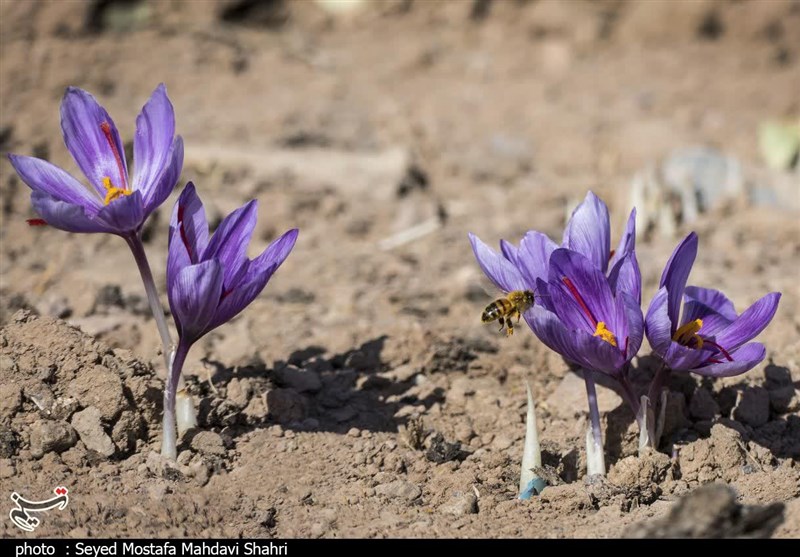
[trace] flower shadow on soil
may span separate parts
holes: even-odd
[[[206,428],[231,428],[231,433],[238,435],[248,431],[277,425],[291,430],[345,433],[354,428],[376,432],[396,432],[407,418],[394,416],[405,405],[430,407],[444,398],[443,389],[435,389],[422,399],[408,392],[414,384],[414,376],[400,377],[392,375],[381,356],[387,336],[382,335],[346,352],[330,356],[324,347],[313,345],[291,353],[286,361],[276,361],[272,367],[262,364],[230,368],[219,362],[209,361],[215,370],[207,381],[190,380],[190,389],[199,399],[199,426]]]

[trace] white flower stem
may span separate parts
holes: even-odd
[[[587,475],[605,475],[606,471],[603,449],[601,425],[595,385],[593,371],[584,369],[584,375],[589,406],[589,413],[590,423],[587,431],[586,440],[587,462]]]
[[[541,466],[541,452],[538,433],[537,421],[535,411],[535,407],[531,392],[530,386],[526,381],[527,401],[526,432],[523,453],[519,487],[520,499],[528,491],[528,487],[531,482],[538,477],[534,469]],[[543,487],[542,485],[538,490],[539,493]]]
[[[176,412],[176,398],[179,380],[186,357],[190,347],[182,343],[178,345],[175,351],[174,357],[164,393],[163,425],[162,442],[162,456],[173,460],[177,458]]]

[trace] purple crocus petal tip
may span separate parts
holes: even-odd
[[[93,214],[100,208],[100,199],[65,171],[46,161],[32,157],[8,154],[9,161],[24,183],[33,190],[43,192],[56,199],[83,207]]]
[[[492,249],[483,242],[474,234],[468,233],[469,239],[472,245],[473,251],[479,265],[487,277],[501,290],[506,292],[529,289],[519,270],[506,258]]]
[[[573,212],[565,229],[563,239],[563,247],[576,251],[586,257],[599,269],[604,273],[607,271],[610,257],[610,221],[608,208],[604,202],[589,190],[584,200]]]
[[[735,361],[724,361],[703,366],[692,369],[691,371],[700,375],[714,377],[730,377],[742,374],[752,369],[763,361],[766,355],[766,349],[761,343],[749,343],[738,349],[733,355]]]
[[[128,175],[124,149],[118,130],[110,116],[90,93],[74,87],[68,87],[61,104],[61,124],[65,145],[91,184],[101,195],[105,195],[104,180],[108,179],[117,188],[128,189]]]
[[[103,223],[88,216],[84,207],[57,199],[41,191],[33,190],[31,194],[31,203],[35,211],[48,225],[63,231],[75,233],[115,232]]]
[[[679,323],[680,309],[687,281],[697,255],[698,245],[698,236],[692,231],[675,249],[671,255],[663,271],[659,287],[666,287],[669,296],[668,305],[668,313],[674,332]]]
[[[175,128],[175,118],[173,106],[166,94],[166,89],[161,85],[155,89],[137,117],[136,122],[136,132],[134,138],[134,152],[135,172],[133,182],[133,189],[142,190],[147,203],[155,194],[153,190],[159,185],[159,178],[168,166],[173,155]]]
[[[774,317],[781,297],[781,293],[772,292],[759,299],[746,310],[731,324],[723,330],[718,332],[716,336],[716,342],[729,350],[733,350],[754,338],[764,330]]]

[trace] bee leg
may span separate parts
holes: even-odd
[[[514,326],[511,317],[510,317],[506,319],[507,332],[507,336],[512,336],[514,331]]]
[[[499,331],[503,332],[502,331],[504,327],[504,323],[505,321],[503,317],[501,317],[500,316],[499,321],[500,326]]]

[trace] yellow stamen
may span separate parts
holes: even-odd
[[[111,181],[110,177],[103,177],[103,186],[106,188],[107,192],[104,200],[104,204],[107,205],[112,201],[123,195],[128,196],[132,194],[132,191],[126,189],[120,188],[115,187]]]
[[[604,322],[598,322],[594,336],[599,337],[604,341],[610,344],[615,347],[617,347],[617,341],[615,336],[606,326]]]
[[[702,319],[695,319],[695,320],[685,324],[676,330],[675,334],[673,335],[672,340],[687,347],[693,338],[695,340],[697,348],[702,348],[703,340],[697,333],[701,330],[703,323]]]

